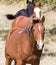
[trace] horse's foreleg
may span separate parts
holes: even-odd
[[[31,64],[34,65],[39,65],[40,63],[40,57],[36,56],[34,56]]]
[[[39,65],[40,63],[40,59],[37,59],[33,61],[32,65]]]
[[[8,57],[6,57],[6,65],[11,65],[11,63],[12,59]]]
[[[16,63],[16,65],[23,65],[23,62],[21,60],[17,60]]]

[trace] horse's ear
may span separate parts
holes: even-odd
[[[43,24],[45,20],[45,16],[44,15],[41,19],[41,21]]]
[[[31,3],[29,0],[27,0],[26,3]],[[32,5],[33,3],[34,5],[34,0],[32,0]]]
[[[34,0],[32,0],[33,5],[34,4]]]
[[[28,0],[26,1],[27,5],[29,3],[32,3]]]
[[[41,6],[41,2],[39,2],[39,6]]]
[[[26,3],[29,3],[29,0],[27,0]]]

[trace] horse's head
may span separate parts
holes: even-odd
[[[45,30],[44,25],[45,17],[44,16],[40,19],[36,19],[36,20],[33,18],[30,18],[29,21],[30,21],[30,19],[34,20],[33,21],[32,20],[30,24],[29,22],[29,24],[26,28],[28,30],[28,34],[30,32],[31,35],[32,33],[32,41],[33,39],[35,43],[36,41],[36,46],[38,50],[42,50],[44,45],[43,41],[44,39],[44,28]],[[30,35],[29,34],[29,36],[30,36]]]
[[[42,50],[43,46],[44,46],[43,42],[44,38],[44,21],[45,17],[44,16],[40,19],[42,20],[37,20],[33,21],[33,32],[34,38],[37,44],[36,45],[38,49],[38,50]]]

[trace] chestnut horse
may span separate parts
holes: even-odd
[[[33,15],[34,13],[36,17],[39,18],[41,17],[41,3],[40,2],[34,3],[34,0],[31,1],[33,2],[29,2],[28,0],[27,1],[28,4],[26,9],[22,9],[18,11],[15,15],[10,14],[6,14],[6,17],[10,20],[17,18],[19,16],[24,16],[29,17]]]
[[[24,16],[21,20],[21,22],[18,18],[20,17],[16,18],[18,20],[14,20],[16,21],[14,22],[19,21],[19,25],[15,27],[12,28],[9,32],[7,36],[6,44],[5,49],[6,64],[7,65],[11,65],[12,60],[14,59],[16,63],[16,65],[26,65],[24,64],[29,63],[33,65],[39,65],[40,61],[40,59],[43,47],[44,43],[43,45],[44,35],[44,17],[43,17],[40,19],[33,20],[32,17],[26,17]]]

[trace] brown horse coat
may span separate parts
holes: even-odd
[[[18,17],[14,20],[12,24],[12,28],[17,27],[24,27],[25,28],[31,21],[32,23],[32,15],[29,19],[29,17],[21,16],[19,17]],[[25,21],[26,21],[26,22],[25,23]]]
[[[36,25],[32,25],[33,20],[32,22],[32,18],[23,17],[23,15],[21,20],[21,17],[20,17],[16,19],[15,20],[13,23],[12,29],[10,30],[7,36],[6,44],[5,49],[6,65],[9,65],[10,64],[12,59],[16,60],[16,64],[19,65],[21,65],[25,63],[25,62],[29,63],[28,62],[33,64],[34,65],[39,65],[41,55],[42,51],[43,50],[37,50],[37,49],[34,37],[33,31],[35,31],[32,29],[38,26]],[[36,24],[38,24],[37,22]],[[31,27],[33,26],[33,28]],[[42,26],[42,23],[41,24]]]

